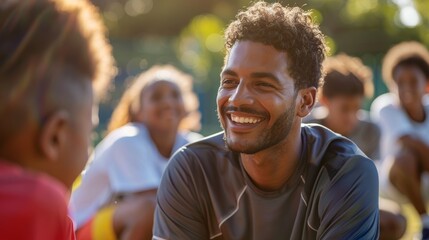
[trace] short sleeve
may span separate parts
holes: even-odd
[[[320,219],[320,224],[318,230],[318,239],[378,239],[379,233],[379,219],[378,196],[378,177],[376,168],[371,160],[358,156],[347,160],[345,165],[333,176],[329,186],[324,189],[321,194],[318,208]]]
[[[377,97],[372,103],[370,109],[370,120],[378,124],[380,120],[380,113],[381,109],[387,106],[395,103],[395,95],[391,93],[386,93]]]
[[[413,127],[408,118],[405,114],[399,107],[393,105],[389,105],[384,107],[380,110],[380,125],[384,134],[392,139],[397,139],[404,135],[409,134],[413,132]]]
[[[136,137],[133,138],[127,138],[117,141],[109,150],[107,158],[110,158],[108,162],[108,173],[114,192],[131,192],[149,190],[158,188],[163,171],[168,162],[168,159],[161,157],[150,141],[143,141]]]
[[[161,184],[158,190],[157,201],[157,205],[155,211],[155,215],[153,235],[153,239],[208,239],[208,232],[203,220],[203,215],[198,208],[199,204],[195,190],[195,172],[187,163],[189,156],[187,156],[181,151],[175,155],[168,166],[162,179]]]

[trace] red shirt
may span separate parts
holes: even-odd
[[[62,240],[75,239],[72,221],[69,217],[67,208],[68,194],[66,188],[56,180],[46,175],[29,171],[22,168],[16,165],[0,160],[0,239],[5,240]]]

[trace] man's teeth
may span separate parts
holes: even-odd
[[[261,119],[252,117],[240,117],[232,115],[231,116],[232,121],[239,123],[253,123],[251,124],[257,123],[261,121]]]

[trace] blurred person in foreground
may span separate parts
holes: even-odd
[[[178,149],[189,142],[187,138],[191,134],[182,135],[181,130],[194,130],[198,128],[199,116],[197,111],[198,105],[198,100],[192,90],[192,77],[169,65],[164,66],[154,66],[136,78],[123,95],[118,105],[114,111],[109,125],[108,134],[96,148],[92,156],[92,160],[83,175],[81,184],[72,194],[70,207],[73,217],[77,224],[78,232],[77,236],[79,240],[94,239],[150,239],[152,235],[153,217],[156,193],[162,174],[168,162],[169,157]],[[187,116],[198,119],[190,119],[184,121]]]
[[[403,42],[391,48],[383,59],[383,77],[390,91],[390,103],[386,103],[381,107],[377,106],[372,109],[379,109],[379,123],[382,129],[381,154],[382,164],[380,170],[380,196],[391,199],[401,204],[410,202],[420,216],[422,229],[421,234],[421,239],[429,239],[429,217],[426,207],[429,197],[429,115],[429,106],[423,102],[429,76],[429,52],[424,46],[416,42]],[[373,104],[380,104],[379,101]]]
[[[371,98],[373,93],[373,86],[371,69],[364,65],[359,58],[349,56],[345,54],[340,54],[335,56],[327,58],[324,63],[324,67],[325,75],[322,87],[319,90],[319,100],[321,106],[314,109],[310,115],[303,120],[306,122],[320,124],[350,139],[372,160],[379,162],[379,149],[381,132],[378,126],[369,120],[368,114],[362,109],[362,105],[365,98]],[[400,239],[405,232],[406,228],[406,218],[400,214],[400,206],[393,202],[384,199],[380,199],[380,239]]]
[[[226,42],[226,56],[217,97],[217,108],[219,119],[224,131],[184,147],[173,156],[164,173],[158,192],[153,239],[379,239],[378,184],[377,172],[373,162],[365,156],[354,143],[321,126],[301,125],[301,119],[310,113],[315,102],[317,88],[322,77],[322,63],[325,57],[324,36],[312,21],[309,13],[297,7],[291,8],[275,3],[258,2],[236,15],[237,19],[230,24],[225,32]]]
[[[0,116],[0,196],[0,239],[38,239],[42,240],[75,239],[73,226],[68,214],[67,206],[69,191],[74,180],[80,173],[87,162],[90,135],[92,128],[92,108],[110,81],[115,69],[110,47],[105,36],[105,30],[97,9],[86,0],[42,0],[20,1],[2,0],[0,4]]]

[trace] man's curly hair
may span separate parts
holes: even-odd
[[[372,97],[374,89],[372,78],[372,72],[370,68],[364,65],[359,58],[349,56],[343,53],[330,57],[329,57],[324,61],[323,66],[325,75],[321,92],[325,97],[331,98],[337,96],[365,96],[368,98]]]
[[[397,67],[406,65],[407,66],[415,66],[420,69],[425,76],[428,82],[429,80],[429,52],[425,46],[418,42],[414,41],[406,41],[398,44],[389,49],[385,56],[383,60],[382,71],[382,75],[385,82],[390,89],[395,83],[393,74]]]
[[[289,61],[288,70],[289,74],[295,81],[296,90],[312,86],[317,88],[323,76],[322,71],[322,63],[325,57],[326,47],[324,40],[324,36],[317,25],[313,22],[309,13],[297,7],[284,7],[278,3],[271,4],[264,2],[257,2],[246,10],[237,14],[236,19],[228,27],[225,32],[227,57],[234,44],[238,41],[247,40],[261,43],[272,46],[279,51],[286,52]]]

